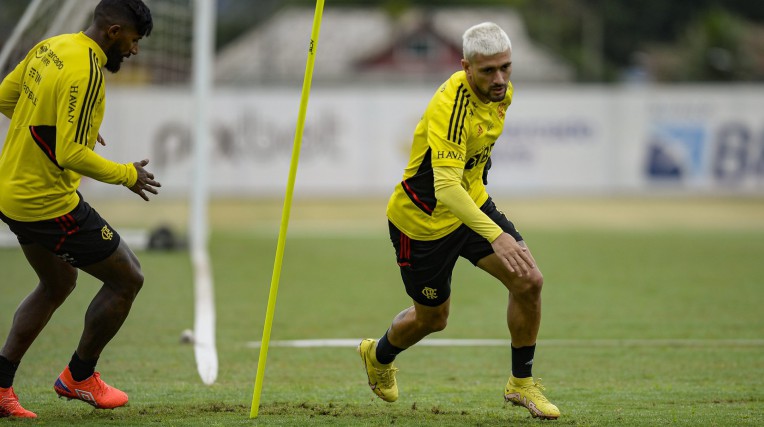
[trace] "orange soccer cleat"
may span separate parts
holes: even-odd
[[[128,397],[126,393],[107,384],[100,379],[100,374],[96,371],[91,377],[79,382],[73,380],[68,365],[57,379],[54,385],[54,389],[59,396],[70,399],[76,399],[81,400],[99,409],[111,409],[125,405],[128,401]]]
[[[5,417],[31,418],[35,418],[38,416],[34,413],[23,408],[18,401],[18,398],[12,387],[6,388],[0,387],[0,418]]]

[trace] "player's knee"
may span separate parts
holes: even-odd
[[[78,275],[77,269],[72,268],[63,270],[57,272],[54,280],[41,280],[39,284],[40,289],[43,291],[46,297],[60,305],[73,291],[75,288]]]
[[[135,298],[142,287],[144,282],[144,277],[139,260],[131,251],[127,251],[129,261],[128,266],[120,276],[122,282],[120,286],[131,298]]]
[[[540,296],[544,281],[543,276],[538,269],[534,269],[530,275],[519,278],[513,283],[512,290],[513,296],[524,299],[535,300],[539,298]]]
[[[529,277],[529,285],[530,291],[536,294],[540,294],[542,289],[544,280],[541,272],[536,268]]]
[[[134,266],[131,268],[127,269],[120,274],[118,280],[107,284],[113,289],[127,299],[131,300],[135,298],[143,286],[144,278],[142,271]]]
[[[444,318],[438,318],[437,321],[433,322],[431,325],[432,332],[436,332],[443,331],[447,326],[447,318],[443,317]]]
[[[144,281],[144,276],[140,268],[134,268],[130,277],[128,285],[128,289],[132,291],[134,298],[142,288]]]
[[[446,328],[448,321],[448,311],[439,311],[428,316],[425,322],[425,326],[428,332],[429,333],[438,332],[443,330]]]

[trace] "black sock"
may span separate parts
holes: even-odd
[[[401,352],[405,350],[394,346],[387,340],[387,331],[380,339],[377,344],[376,353],[376,357],[378,362],[382,364],[388,364],[394,361],[395,357]]]
[[[517,348],[511,345],[512,375],[517,378],[525,378],[532,377],[532,369],[535,350],[535,345]]]
[[[8,388],[12,386],[16,371],[19,365],[11,362],[6,358],[4,356],[0,356],[0,388]]]
[[[91,360],[81,360],[75,351],[68,365],[73,379],[78,382],[82,381],[88,378],[94,374],[96,363],[97,365],[98,358]]]

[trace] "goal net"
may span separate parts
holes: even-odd
[[[98,146],[97,150],[102,156],[118,162],[136,161],[147,156],[152,162],[147,168],[155,174],[157,164],[154,153],[131,144],[131,139],[136,137],[134,127],[126,128],[120,125],[120,118],[125,118],[126,110],[122,106],[125,95],[140,89],[146,91],[153,87],[174,87],[189,92],[192,80],[192,56],[194,0],[144,0],[151,10],[154,24],[151,34],[139,42],[139,55],[130,58],[117,74],[105,73],[107,82],[107,114],[101,131],[108,144],[104,147]],[[179,192],[168,198],[164,191],[161,197],[154,197],[150,206],[142,207],[129,191],[120,191],[108,185],[84,178],[81,187],[86,198],[128,238],[133,237],[137,246],[151,246],[167,247],[178,241],[169,236],[167,231],[185,231],[186,227],[188,192]],[[6,76],[38,42],[54,35],[83,31],[91,24],[93,11],[99,0],[31,0],[27,2],[16,0],[0,6],[6,20],[15,24],[0,33],[0,78]],[[167,214],[157,216],[154,223],[148,224],[132,220],[143,216],[133,210],[153,209],[158,204],[170,205],[168,209],[160,209]],[[0,115],[0,149],[7,131],[9,120]],[[133,228],[163,229],[161,233],[147,235]],[[99,204],[99,199],[109,201]]]
[[[193,17],[193,0],[146,0],[145,2],[151,10],[154,26],[151,35],[140,42],[140,55],[130,59],[130,66],[122,69],[110,79],[109,84],[189,84],[191,77]],[[6,76],[35,44],[44,39],[59,34],[83,31],[90,23],[93,11],[99,0],[31,0],[18,17],[16,25],[3,43],[0,53],[0,75]]]

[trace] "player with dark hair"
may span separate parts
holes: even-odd
[[[526,407],[534,418],[557,419],[561,412],[542,394],[543,386],[532,378],[532,367],[541,315],[542,275],[521,235],[490,198],[485,188],[484,177],[493,147],[503,130],[506,112],[512,98],[513,88],[509,80],[512,68],[510,39],[500,27],[491,22],[470,27],[463,35],[462,71],[454,73],[433,96],[415,131],[409,162],[388,203],[387,212],[390,233],[404,285],[414,305],[399,313],[379,340],[364,339],[358,347],[372,391],[385,401],[393,402],[399,397],[393,361],[397,355],[430,334],[445,329],[449,313],[452,271],[459,256],[465,258],[500,281],[508,289],[509,299],[506,319],[511,337],[511,374],[504,390],[504,400]]]
[[[147,193],[157,194],[160,185],[145,168],[149,159],[122,165],[104,158],[94,152],[96,142],[105,144],[99,133],[105,110],[105,89],[102,68],[117,73],[123,59],[138,54],[138,42],[150,33],[153,25],[150,11],[141,0],[102,0],[96,7],[92,24],[83,32],[55,36],[37,44],[0,85],[0,112],[12,119],[0,157],[0,217],[16,235],[26,258],[39,278],[39,284],[20,304],[14,316],[10,331],[0,351],[0,416],[35,418],[36,414],[21,407],[12,386],[16,371],[22,358],[55,311],[75,288],[79,269],[102,281],[103,285],[90,304],[85,315],[84,329],[71,360],[55,382],[54,390],[61,397],[83,400],[97,408],[116,408],[126,404],[129,396],[101,380],[95,366],[104,348],[120,329],[144,281],[139,261],[118,233],[85,202],[78,190],[82,175],[103,182],[125,186],[148,202]]]

